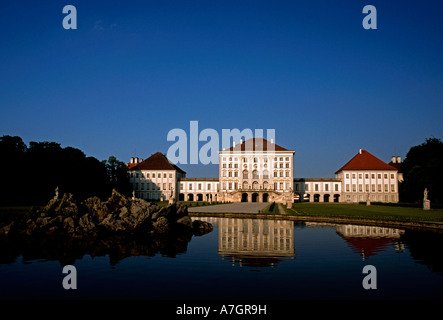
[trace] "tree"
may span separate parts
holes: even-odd
[[[116,189],[120,192],[126,195],[129,195],[132,189],[129,183],[128,169],[125,163],[118,160],[115,156],[111,156],[106,160],[101,161],[106,167],[107,172],[112,189]]]
[[[404,180],[401,186],[400,195],[402,202],[422,202],[424,189],[427,188],[429,192],[428,198],[433,203],[438,203],[443,201],[443,189],[442,185],[443,177],[443,143],[440,139],[434,138],[428,138],[424,143],[410,148],[402,165]]]

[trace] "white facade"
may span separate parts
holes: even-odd
[[[219,179],[215,178],[181,178],[179,184],[180,188],[179,201],[198,201],[215,202],[219,201],[218,195],[219,187]]]
[[[343,197],[343,202],[363,202],[368,200],[368,195],[371,202],[398,202],[399,198],[398,191],[398,172],[390,170],[389,171],[377,170],[358,170],[354,171],[350,170],[343,170],[335,176],[342,181]]]
[[[130,181],[135,192],[136,197],[148,200],[165,200],[223,202],[277,202],[284,203],[309,201],[310,202],[363,202],[367,201],[376,202],[399,202],[398,183],[403,178],[398,172],[401,162],[399,156],[388,165],[363,149],[338,171],[335,178],[316,178],[294,179],[294,165],[293,158],[295,151],[288,150],[262,139],[272,147],[268,149],[256,148],[261,140],[254,140],[256,144],[252,149],[245,146],[246,142],[227,150],[219,151],[219,178],[186,178],[186,173],[182,170],[168,161],[165,155],[157,153],[141,163],[135,158],[131,158],[130,169]]]

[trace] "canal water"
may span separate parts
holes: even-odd
[[[0,299],[171,299],[175,300],[212,299],[270,300],[393,299],[443,299],[443,234],[436,232],[355,225],[256,219],[222,218],[198,218],[211,222],[215,229],[206,235],[183,238],[152,239],[148,240],[124,239],[90,240],[86,242],[55,241],[51,239],[22,243],[0,242]],[[62,273],[65,265],[74,265],[76,272],[76,289],[64,289],[63,280],[74,273]],[[364,280],[372,285],[374,289],[364,289]],[[372,266],[369,272],[363,273],[364,266]]]

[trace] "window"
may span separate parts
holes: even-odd
[[[172,174],[173,173],[169,174],[169,178],[172,178]]]
[[[263,179],[268,179],[269,177],[269,172],[266,170],[264,170],[263,173]]]
[[[289,157],[286,157],[286,161],[289,161]]]
[[[211,190],[211,184],[207,184],[207,190]]]
[[[286,168],[289,168],[289,163],[286,163]]]
[[[253,174],[253,179],[259,179],[259,174],[257,170],[254,170],[252,174]]]
[[[152,178],[155,178],[155,173],[152,173]]]
[[[355,192],[356,192],[356,184],[353,184],[352,187],[352,191]]]
[[[359,192],[360,192],[364,191],[362,189],[362,184],[357,185],[359,186]]]
[[[318,191],[319,190],[318,185],[319,184],[315,184],[315,191]]]
[[[283,157],[280,157],[280,161],[283,161]]]
[[[136,172],[135,177],[138,178],[139,176],[138,172],[137,174]]]
[[[229,163],[228,166],[228,168],[232,168],[232,163]]]
[[[254,163],[258,162],[258,158],[254,157],[253,160]]]
[[[391,192],[395,192],[395,185],[393,184],[391,184]]]
[[[329,191],[329,185],[327,184],[325,184],[325,191]]]
[[[224,162],[222,166],[224,168],[226,168],[226,164]]]
[[[299,191],[299,184],[295,184],[295,191]]]
[[[388,177],[388,175],[386,174],[384,174],[384,179],[387,179]]]
[[[183,190],[183,184],[181,182],[180,186],[180,189]]]
[[[148,172],[146,175],[147,178],[150,178],[150,174]]]
[[[286,171],[286,177],[289,177],[289,171]]]
[[[232,172],[230,170],[228,173],[228,177],[232,177]]]
[[[284,183],[280,182],[280,190],[283,190],[283,184]]]
[[[375,179],[375,174],[372,174],[371,177],[373,179]]]
[[[238,164],[236,162],[234,165],[234,168],[238,168]]]
[[[378,174],[378,179],[381,179],[381,174]]]
[[[278,175],[277,171],[274,171],[274,177],[278,177]]]
[[[275,181],[274,186],[274,190],[277,190],[277,183]]]
[[[372,192],[375,192],[376,191],[375,186],[375,184],[372,184]]]
[[[280,177],[283,177],[283,171],[280,171]]]
[[[166,172],[165,174],[164,172],[163,178],[167,178]]]
[[[166,183],[163,183],[163,190],[166,190]]]
[[[192,190],[192,184],[190,182],[189,186],[189,190]]]
[[[381,184],[378,184],[378,192],[382,192],[382,188]]]
[[[385,192],[389,192],[388,188],[388,184],[385,184]]]
[[[349,179],[349,174],[346,174],[346,179]]]
[[[228,184],[229,190],[232,190],[232,182],[229,182]]]
[[[359,179],[362,179],[362,174],[359,174]]]
[[[369,192],[369,184],[366,184],[366,192]]]
[[[391,179],[394,179],[394,174],[391,174]]]
[[[243,161],[245,163],[249,162],[248,161],[247,158],[244,158]]]
[[[198,190],[202,190],[202,185],[200,182],[198,185]]]
[[[337,184],[335,184],[335,191],[339,191],[339,185]]]
[[[280,163],[280,168],[283,168],[283,163]]]
[[[368,179],[369,178],[369,174],[365,174],[365,178]]]
[[[243,179],[248,179],[248,172],[249,171],[245,170],[243,172]]]
[[[172,190],[172,185],[173,184],[169,183],[169,190]]]
[[[236,170],[234,173],[234,177],[238,177],[238,172]]]
[[[356,177],[356,175],[354,174],[352,174],[352,179],[355,179]]]
[[[309,186],[307,183],[305,186],[305,191],[308,191],[309,190]]]

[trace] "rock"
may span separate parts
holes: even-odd
[[[188,216],[184,216],[180,218],[176,221],[176,223],[178,226],[179,227],[183,227],[188,228],[192,230],[193,226],[192,219]]]
[[[195,235],[202,235],[211,232],[213,229],[213,225],[205,221],[198,220],[194,220],[192,224],[193,226],[193,231]]]
[[[74,226],[74,221],[72,217],[68,217],[63,220],[63,229],[67,231],[69,233],[71,233],[75,231]]]
[[[160,218],[159,216],[156,220],[152,225],[154,233],[165,233],[169,231],[170,229],[170,225],[169,221],[166,217],[162,216]]]
[[[8,236],[8,235],[14,227],[15,224],[13,220],[11,223],[7,225],[0,228],[0,236]]]

